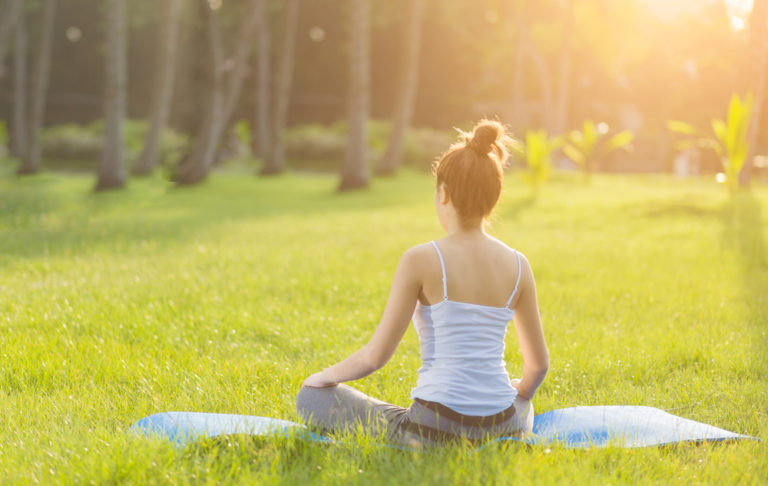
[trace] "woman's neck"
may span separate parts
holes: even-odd
[[[481,222],[478,224],[467,225],[455,224],[447,228],[447,237],[458,238],[473,238],[486,236],[486,234],[483,223]]]

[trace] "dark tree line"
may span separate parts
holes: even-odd
[[[620,126],[622,112],[638,110],[649,133],[673,115],[683,112],[695,121],[710,118],[733,91],[755,91],[757,103],[751,130],[752,147],[766,141],[759,130],[765,99],[768,27],[766,0],[756,0],[745,34],[731,30],[723,3],[703,3],[696,12],[671,21],[649,10],[642,2],[569,1],[425,0],[327,0],[323,2],[260,0],[131,0],[5,0],[0,7],[0,85],[13,101],[1,106],[10,129],[12,155],[19,160],[19,174],[33,174],[41,168],[39,134],[44,125],[61,119],[61,110],[50,112],[47,100],[56,100],[64,80],[74,80],[91,94],[102,92],[102,109],[89,108],[91,116],[104,120],[105,142],[96,185],[100,189],[123,186],[126,176],[122,137],[125,114],[144,116],[151,122],[143,148],[131,171],[137,176],[151,173],[157,165],[160,135],[168,124],[193,134],[191,145],[178,163],[174,179],[183,186],[203,181],[217,162],[223,137],[237,119],[250,119],[252,152],[261,162],[261,174],[277,174],[286,169],[283,134],[288,124],[317,119],[315,106],[327,106],[323,121],[345,118],[349,129],[346,155],[340,162],[340,189],[364,187],[370,179],[367,120],[372,116],[392,119],[393,126],[384,155],[375,167],[378,174],[397,171],[406,133],[413,122],[447,128],[479,116],[501,115],[516,131],[541,127],[555,134],[577,125],[585,117],[599,117]],[[102,72],[67,73],[68,67],[102,65]],[[717,56],[727,56],[731,70],[723,70]]]

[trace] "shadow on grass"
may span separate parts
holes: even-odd
[[[768,326],[768,253],[764,233],[764,224],[761,203],[749,192],[736,194],[722,207],[723,237],[725,246],[736,253],[742,277],[742,294],[748,310],[749,323],[742,323],[756,331],[755,343],[758,350],[758,357],[767,358],[768,343],[763,333]]]
[[[519,196],[506,203],[501,211],[500,217],[506,220],[517,220],[522,214],[522,213],[533,208],[538,200],[539,194],[533,190],[523,195]]]
[[[715,206],[707,206],[696,203],[689,198],[675,198],[662,201],[654,201],[639,205],[634,205],[626,206],[622,209],[630,216],[654,219],[671,218],[717,218],[723,211]]]
[[[203,233],[232,222],[258,221],[285,216],[310,218],[322,225],[324,217],[338,214],[408,206],[431,200],[429,189],[421,190],[423,180],[407,176],[385,181],[376,181],[370,190],[338,195],[335,191],[336,177],[286,175],[264,179],[241,175],[217,175],[199,186],[178,188],[161,179],[131,180],[124,190],[92,193],[92,177],[43,174],[21,180],[13,178],[0,178],[0,255],[9,258],[86,254],[94,248],[106,248],[118,251],[140,246],[145,242],[192,242]]]

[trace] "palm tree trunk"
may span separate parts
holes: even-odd
[[[271,150],[267,154],[266,162],[261,172],[264,175],[280,173],[284,170],[285,153],[283,139],[283,135],[287,122],[287,118],[293,75],[293,69],[295,53],[296,31],[298,22],[299,0],[289,0],[286,13],[286,24],[278,73],[277,91],[273,130],[274,130]]]
[[[252,128],[251,138],[253,155],[265,162],[271,150],[271,139],[269,130],[270,116],[270,31],[266,0],[262,0],[259,9],[260,22],[257,60],[258,78],[256,111]]]
[[[233,112],[241,91],[247,67],[247,63],[259,18],[258,13],[260,0],[252,0],[249,12],[242,24],[239,35],[233,70],[225,91],[223,84],[221,45],[220,33],[214,13],[209,8],[208,21],[214,74],[213,79],[213,91],[209,114],[204,128],[204,132],[195,151],[180,167],[177,182],[182,185],[194,184],[204,180],[214,164],[221,137]]]
[[[7,73],[5,62],[5,58],[10,41],[11,35],[14,31],[20,10],[22,10],[22,0],[8,0],[3,6],[2,13],[0,13],[0,79],[4,78]]]
[[[421,41],[421,23],[424,11],[424,0],[413,0],[409,25],[408,38],[406,42],[406,54],[404,75],[402,81],[399,102],[396,109],[393,128],[389,138],[387,148],[377,167],[377,174],[393,174],[397,169],[401,160],[405,135],[410,125],[414,107],[418,83],[419,67],[419,56]]]
[[[26,156],[27,138],[26,134],[27,126],[27,39],[25,9],[22,7],[17,10],[16,15],[14,58],[14,100],[11,154],[20,160]]]
[[[369,40],[370,34],[369,13],[370,5],[368,0],[350,0],[351,9],[350,26],[350,57],[349,61],[350,73],[349,98],[349,139],[345,158],[342,169],[339,191],[366,187],[369,179],[369,171],[367,159],[367,119],[369,111],[370,63],[370,49]]]
[[[739,183],[743,186],[748,186],[750,182],[753,168],[753,160],[758,141],[759,127],[762,114],[762,108],[766,98],[765,89],[768,76],[768,0],[756,0],[753,5],[753,9],[750,20],[751,42],[757,72],[754,78],[756,82],[754,95],[755,95],[751,121],[747,137],[748,143],[748,153],[743,167],[739,175]]]
[[[521,132],[528,128],[527,117],[527,111],[524,106],[525,100],[524,92],[525,76],[525,62],[528,45],[528,37],[527,4],[520,5],[512,4],[512,14],[516,20],[515,24],[516,38],[515,55],[513,67],[513,76],[511,88],[510,105],[507,115],[507,122],[511,125],[514,132]]]
[[[552,104],[552,82],[549,68],[544,57],[536,47],[531,43],[528,50],[530,56],[533,64],[538,74],[539,80],[538,84],[541,90],[541,120],[540,125],[545,128],[551,133],[553,127]]]
[[[221,42],[221,36],[215,12],[210,7],[207,0],[198,0],[198,4],[203,13],[205,20],[208,51],[207,55],[210,62],[210,74],[208,79],[210,98],[199,130],[195,140],[193,152],[180,161],[176,182],[180,185],[189,185],[199,183],[207,177],[208,169],[205,165],[204,161],[208,147],[212,145],[213,127],[219,117],[223,107],[223,80]]]
[[[21,174],[32,174],[40,171],[41,163],[40,132],[43,126],[49,80],[49,76],[54,22],[56,7],[56,0],[46,0],[43,9],[43,22],[40,43],[38,47],[37,62],[33,83],[34,88],[32,92],[30,126],[28,137],[28,148],[17,173]]]
[[[105,133],[104,147],[96,187],[96,191],[123,187],[126,179],[123,156],[123,136],[122,132],[126,101],[126,45],[125,0],[105,0],[107,14],[106,31],[107,35],[106,44]]]
[[[573,26],[573,4],[571,0],[563,0],[563,27],[559,61],[559,81],[554,118],[553,133],[558,134],[562,133],[567,129],[568,115],[568,109],[570,93],[570,79],[571,63],[570,48]]]
[[[235,107],[240,97],[244,80],[248,69],[248,60],[250,56],[256,32],[262,19],[261,15],[263,0],[251,0],[250,8],[239,33],[239,38],[236,51],[234,57],[234,68],[227,87],[223,113],[223,116],[218,127],[218,138],[220,138],[228,121],[232,116]]]
[[[147,134],[142,152],[133,168],[133,174],[138,175],[149,175],[157,164],[162,133],[167,123],[172,101],[175,70],[175,63],[178,40],[180,1],[176,0],[166,0],[165,22],[161,44],[162,48],[161,55],[158,59],[158,75],[155,81],[154,97],[152,105],[152,112],[150,128]]]

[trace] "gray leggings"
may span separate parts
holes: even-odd
[[[465,423],[463,418],[456,417],[454,412],[432,403],[416,401],[407,409],[372,398],[347,385],[341,384],[325,388],[301,387],[296,399],[298,413],[309,426],[324,432],[366,433],[399,444],[411,446],[434,445],[455,440],[466,440],[475,443],[498,437],[519,437],[531,431],[533,423],[533,408],[531,404],[523,414],[514,413],[491,421]]]

